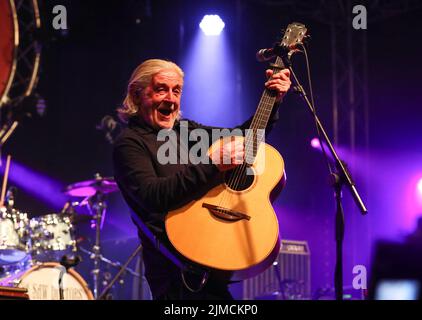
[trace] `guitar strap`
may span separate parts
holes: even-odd
[[[131,211],[131,216],[133,221],[140,231],[154,244],[155,248],[159,251],[168,259],[177,266],[180,270],[183,283],[188,290],[192,292],[199,292],[205,285],[209,277],[209,270],[204,269],[200,271],[199,268],[188,263],[176,255],[164,245],[162,244],[160,239],[153,233],[135,212]],[[185,275],[186,272],[198,274],[202,273],[202,279],[199,284],[198,288],[194,289],[187,283]]]

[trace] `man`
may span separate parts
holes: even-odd
[[[160,130],[173,130],[180,136],[180,104],[183,86],[183,71],[173,62],[156,59],[152,59],[144,62],[135,69],[129,82],[127,94],[122,107],[118,109],[119,118],[128,124],[116,141],[114,147],[113,157],[116,181],[128,205],[134,212],[134,220],[140,230],[139,234],[144,248],[143,254],[146,277],[150,286],[154,299],[232,299],[228,289],[228,283],[224,273],[216,271],[203,273],[200,267],[186,262],[187,268],[182,268],[164,254],[160,248],[168,248],[174,253],[165,232],[164,221],[168,211],[178,208],[198,198],[216,185],[222,182],[220,173],[235,168],[244,157],[243,145],[229,144],[219,147],[210,155],[208,160],[198,164],[189,163],[163,164],[157,156],[159,149],[164,143],[157,138]],[[265,72],[269,79],[265,84],[266,88],[276,91],[279,103],[290,87],[289,70],[284,70],[274,75],[271,69]],[[212,128],[187,120],[189,130],[201,128],[209,132]],[[270,126],[277,119],[277,108],[274,108]],[[190,146],[177,145],[179,149],[188,153]],[[246,129],[250,123],[250,119],[239,128]],[[230,161],[222,160],[227,155]],[[146,236],[150,230],[153,236]]]

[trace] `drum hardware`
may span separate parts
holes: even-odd
[[[69,202],[71,201],[66,202],[60,213],[63,217],[68,217],[69,220],[72,225],[76,225],[81,223],[85,223],[91,221],[92,221],[93,217],[94,216],[90,215],[79,213],[74,209],[77,208],[90,205],[89,204],[89,202],[87,198],[86,201],[84,200],[80,202],[76,201]]]
[[[118,191],[117,185],[113,178],[102,177],[99,173],[96,173],[93,180],[79,182],[68,186],[65,190],[65,194],[72,197],[81,197],[85,198],[84,204],[88,199],[87,204],[88,208],[92,216],[96,232],[95,233],[95,243],[92,249],[92,254],[91,256],[94,262],[94,266],[91,272],[93,279],[93,293],[95,298],[98,299],[100,275],[101,247],[100,234],[103,226],[107,208],[106,200],[106,196],[111,193]]]
[[[0,264],[0,285],[7,285],[22,288],[28,287],[30,299],[57,299],[90,298],[99,298],[100,286],[104,288],[105,295],[118,280],[122,281],[122,275],[126,272],[137,278],[142,275],[127,267],[133,255],[125,265],[108,259],[101,254],[101,232],[105,219],[107,207],[106,198],[108,194],[118,190],[117,185],[112,178],[103,178],[97,173],[94,180],[84,181],[73,184],[66,188],[65,193],[70,196],[81,196],[84,200],[68,202],[60,212],[47,214],[29,219],[27,214],[14,209],[14,196],[15,190],[9,190],[5,198],[5,207],[0,208],[0,246]],[[81,295],[81,290],[69,292],[67,280],[70,276],[75,278],[75,272],[72,268],[79,264],[82,260],[81,256],[76,255],[77,249],[89,255],[95,264],[91,271],[93,282],[93,292],[89,291],[87,285],[80,276],[76,276],[83,285],[85,293]],[[95,242],[90,250],[81,247],[77,248],[76,244],[82,241],[75,238],[75,225],[90,221],[95,227]],[[99,263],[105,263],[110,266],[119,269],[118,276],[111,280],[112,276],[101,267]],[[81,214],[76,212],[78,207],[86,206],[91,214]],[[43,292],[44,288],[48,288],[49,292]],[[35,282],[35,286],[31,289],[32,283]],[[37,286],[41,291],[36,290]]]
[[[99,267],[101,251],[100,240],[100,234],[101,228],[103,224],[106,211],[106,204],[104,200],[104,194],[100,192],[95,195],[93,200],[93,204],[92,208],[96,214],[94,217],[95,218],[96,236],[95,244],[92,249],[94,254],[94,268],[92,272],[94,284],[94,296],[96,300],[98,296],[100,271]]]
[[[100,255],[100,260],[105,263],[115,268],[120,269],[122,266],[123,265],[119,262],[110,260],[106,258],[102,255]],[[140,274],[128,267],[126,267],[125,270],[128,273],[135,277],[141,278],[140,277],[142,276]],[[83,252],[88,255],[91,259],[93,259],[95,255],[94,253],[82,247],[79,247],[79,250]]]
[[[143,247],[141,243],[139,245],[125,263],[120,269],[111,282],[105,287],[100,295],[97,299],[99,300],[103,300],[107,297],[108,293],[113,286],[116,281],[121,277],[126,270],[128,270],[128,266],[129,264],[133,259],[135,257],[141,253]]]
[[[112,299],[109,294],[110,290],[118,280],[120,285],[124,285],[123,277],[126,272],[134,277],[143,278],[141,274],[126,266],[129,264],[122,265],[119,261],[113,261],[107,258],[100,254],[99,259],[106,264],[122,271],[117,278],[110,281],[112,277],[110,272],[102,271],[101,275],[98,268],[98,277],[102,276],[103,280],[100,282],[105,289],[105,287],[109,288],[96,299],[101,300],[108,300]],[[84,248],[80,246],[78,249],[90,257],[90,259],[95,259],[95,253]],[[95,268],[92,272],[96,272]],[[98,279],[99,283],[100,281],[99,277]],[[132,260],[132,258],[128,261]]]
[[[109,177],[103,177],[97,172],[94,179],[80,182],[72,184],[65,188],[64,193],[71,197],[76,197],[89,198],[99,193],[104,195],[118,191],[118,187],[116,183],[113,178]]]

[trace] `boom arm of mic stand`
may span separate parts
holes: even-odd
[[[339,171],[348,187],[357,206],[362,214],[364,215],[368,213],[367,209],[361,198],[355,185],[352,179],[350,174],[343,163],[339,158],[337,153],[330,140],[321,122],[315,113],[312,105],[308,98],[307,94],[301,85],[292,67],[290,62],[287,57],[282,57],[285,64],[288,68],[293,78],[294,83],[295,83],[299,93],[304,100],[313,116],[318,127],[327,145]]]

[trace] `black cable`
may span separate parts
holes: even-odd
[[[300,45],[303,50],[305,57],[307,70],[308,84],[310,94],[311,98],[312,110],[314,116],[317,133],[318,138],[328,169],[330,173],[330,175],[335,171],[332,167],[327,154],[321,137],[321,133],[319,127],[317,123],[317,113],[315,103],[314,101],[313,90],[311,72],[309,60],[306,48],[302,43],[301,45]]]

